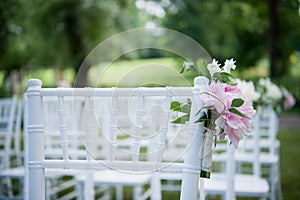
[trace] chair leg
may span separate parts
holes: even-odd
[[[123,186],[122,185],[118,185],[115,187],[116,191],[116,199],[119,200],[123,200]]]
[[[162,199],[161,191],[162,191],[161,185],[161,181],[160,176],[158,172],[156,172],[153,176],[151,180],[151,200],[158,200]]]
[[[90,200],[94,199],[95,194],[94,187],[94,183],[93,176],[92,172],[88,171],[86,175],[86,179],[84,185],[84,196],[85,194],[84,199],[86,200]]]
[[[135,186],[133,190],[133,200],[138,200],[142,193],[142,187],[140,186]]]
[[[84,191],[83,187],[83,183],[78,181],[77,182],[76,187],[77,195],[76,200],[83,200],[83,191]]]
[[[6,192],[8,197],[13,197],[13,186],[11,182],[11,179],[9,177],[5,177],[4,180],[5,183],[4,184],[6,188],[6,191],[4,192]]]
[[[283,200],[283,197],[281,183],[281,171],[280,162],[278,162],[277,169],[278,167],[277,172],[278,170],[277,185],[276,183],[277,198],[279,200]]]
[[[271,167],[270,180],[270,199],[272,200],[276,200],[276,195],[278,187],[277,185],[278,185],[280,178],[279,179],[280,174],[279,171],[279,167],[277,163],[276,165],[272,165]]]

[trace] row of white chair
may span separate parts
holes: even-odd
[[[23,100],[18,98],[17,96],[12,96],[14,97],[0,99],[0,122],[1,126],[0,143],[0,166],[1,164],[0,173],[0,199],[24,199],[27,195],[26,183],[26,170],[25,165],[27,156],[26,151],[26,134],[23,134],[21,129],[22,121],[22,116],[24,113],[24,126],[26,119],[25,112],[23,112]],[[52,173],[47,173],[47,192],[46,199],[60,199],[57,195],[64,190],[76,186],[75,182],[70,180],[66,182],[66,177]],[[69,195],[70,199],[77,196],[77,193],[73,193],[73,197]],[[61,200],[65,198],[65,196],[61,196]]]
[[[9,168],[17,166],[21,164],[23,158],[22,158],[20,142],[20,136],[19,134],[20,130],[21,116],[20,107],[21,105],[18,100],[16,96],[11,97],[13,98],[2,98],[0,101],[0,179],[0,184],[1,188],[0,195],[0,200],[4,195],[9,196],[13,196],[14,191],[19,191],[23,189],[21,187],[15,188],[11,180],[5,176],[6,174],[4,171],[8,170]]]
[[[97,197],[110,198],[110,187],[114,188],[118,199],[123,199],[123,187],[128,186],[133,187],[134,199],[162,199],[161,190],[170,189],[167,185],[161,185],[163,179],[168,183],[174,181],[181,181],[183,177],[182,171],[187,182],[178,187],[184,195],[190,195],[194,198],[203,198],[203,194],[197,193],[199,180],[199,149],[201,145],[201,127],[192,123],[185,125],[176,125],[169,122],[178,117],[178,113],[170,112],[170,102],[175,101],[185,101],[192,98],[194,107],[191,118],[195,118],[195,114],[201,105],[201,100],[195,88],[175,88],[91,89],[66,89],[60,88],[42,89],[40,80],[31,80],[27,94],[24,119],[25,129],[25,139],[30,143],[25,145],[29,150],[24,157],[29,158],[27,177],[24,166],[19,172],[19,177],[29,178],[25,183],[24,196],[39,199],[46,192],[48,197],[60,193],[51,184],[61,183],[73,191],[65,196],[71,198],[75,196],[79,199],[93,199]],[[221,166],[228,166],[218,173],[212,173],[211,180],[204,180],[205,195],[220,195],[226,199],[233,199],[237,196],[254,196],[254,197],[275,199],[275,191],[280,191],[280,179],[273,174],[279,172],[279,156],[271,162],[264,157],[253,144],[261,143],[262,150],[274,142],[267,141],[265,134],[264,140],[257,138],[245,138],[237,150],[232,149],[230,145],[217,144],[213,157],[213,161],[221,163]],[[263,163],[272,167],[270,180],[271,195],[268,194],[269,186],[258,170]],[[238,176],[234,169],[236,164],[239,173],[244,172],[244,163],[250,164],[254,163],[255,172],[250,175]],[[254,122],[253,136],[262,131],[258,124],[263,124],[261,119]],[[274,128],[276,133],[276,124],[264,125],[265,130]],[[275,150],[268,154],[276,155],[279,149],[279,144],[277,140]],[[260,117],[269,119],[270,115]],[[198,144],[193,143],[198,138]],[[254,184],[258,187],[248,187]],[[67,177],[69,182],[64,182]],[[176,189],[172,184],[171,189]],[[197,135],[195,129],[199,129]],[[187,156],[191,153],[195,156]],[[192,163],[187,165],[186,161]]]
[[[231,147],[226,141],[224,142],[217,143],[213,153],[213,172],[210,179],[204,181],[204,185],[206,196],[221,196],[222,199],[233,199],[232,195],[241,196],[254,197],[264,199],[282,199],[280,172],[280,158],[279,153],[280,143],[277,139],[278,127],[278,119],[276,114],[271,107],[262,107],[258,112],[255,118],[252,122],[253,130],[248,136],[242,139],[237,149],[227,149]],[[167,176],[163,175],[162,179],[180,180],[180,175],[168,174]],[[173,186],[169,186],[165,189],[176,188]]]

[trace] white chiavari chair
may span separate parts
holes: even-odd
[[[181,96],[189,96],[192,100],[191,121],[196,121],[196,114],[202,105],[200,95],[198,95],[199,90],[191,88],[126,88],[122,89],[110,88],[55,89],[51,88],[41,88],[41,80],[33,79],[28,82],[27,96],[28,100],[28,186],[30,199],[43,199],[45,195],[45,172],[52,169],[66,174],[71,171],[76,170],[79,176],[85,176],[83,185],[85,199],[94,199],[95,189],[94,173],[96,173],[107,170],[111,173],[115,171],[121,175],[128,174],[137,176],[142,175],[151,175],[151,196],[157,199],[161,197],[160,193],[159,172],[171,171],[178,173],[182,173],[181,194],[181,199],[197,199],[198,195],[198,186],[200,169],[199,156],[199,152],[202,141],[203,133],[202,125],[190,122],[188,126],[188,131],[184,133],[182,142],[186,143],[186,148],[183,153],[184,155],[184,162],[178,162],[174,160],[165,163],[163,156],[164,151],[167,147],[166,139],[168,136],[168,117],[170,114],[170,103],[172,99]],[[43,100],[49,97],[55,97],[61,106],[64,105],[64,99],[70,97],[87,99],[85,103],[85,114],[86,120],[84,120],[83,136],[80,135],[79,124],[75,123],[73,128],[66,125],[68,115],[73,117],[74,113],[66,113],[62,106],[59,110],[60,119],[61,157],[53,159],[45,158],[44,139],[44,120]],[[118,126],[114,118],[117,114],[117,101],[121,96],[136,100],[135,110],[134,127],[133,131],[126,135],[131,137],[132,143],[129,150],[123,148],[122,137],[118,137]],[[145,117],[144,103],[145,99],[152,96],[162,98],[162,115],[164,115],[164,121],[159,130],[148,134],[143,125]],[[92,105],[105,97],[112,98],[109,111],[110,118],[105,119],[106,115],[102,115],[106,122],[105,123],[109,122],[109,126],[105,125],[101,130],[102,123],[97,115],[101,116],[101,112],[95,109],[99,106]],[[82,149],[86,154],[85,159],[71,158],[69,150],[70,146],[69,139],[73,137],[79,138],[84,145]],[[102,156],[98,148],[98,142],[104,139],[108,145],[104,148],[108,148],[107,155]],[[93,131],[94,125],[92,125],[96,122],[101,131]],[[118,157],[118,151],[126,152],[127,156]],[[67,131],[73,132],[73,136],[67,137]],[[108,133],[102,133],[107,129]],[[142,147],[146,143],[146,148]]]
[[[27,190],[27,185],[23,184],[26,179],[25,173],[26,153],[22,150],[27,144],[22,142],[26,140],[26,126],[27,116],[25,111],[23,117],[24,122],[23,135],[21,131],[21,126],[23,109],[23,105],[26,110],[26,97],[22,100],[15,97],[1,100],[0,102],[1,106],[1,122],[3,130],[6,134],[0,140],[5,139],[5,145],[1,151],[1,155],[3,155],[6,167],[0,170],[1,190],[0,199],[28,199],[26,194]],[[66,195],[58,195],[63,191],[65,191],[73,185],[76,186],[76,182],[71,180],[66,181],[66,177],[64,177],[59,174],[52,171],[48,171],[46,180],[47,190],[46,199],[71,199],[78,195],[75,193],[69,193]],[[51,103],[44,103],[45,107],[53,108]],[[50,155],[55,157],[55,150]],[[54,116],[51,120],[55,121]],[[1,163],[3,163],[1,158]],[[49,129],[47,129],[50,133]]]
[[[83,150],[85,142],[90,140],[93,141],[93,149],[89,148],[89,151],[95,152],[97,148],[97,154],[106,157],[108,156],[108,151],[103,147],[106,145],[104,139],[105,139],[92,134],[99,132],[96,119],[90,113],[92,107],[97,106],[96,110],[100,119],[98,121],[102,123],[101,126],[105,129],[108,123],[107,121],[110,116],[104,116],[108,112],[102,109],[109,105],[107,105],[107,98],[97,103],[102,105],[92,105],[91,99],[86,97],[81,97],[77,98],[72,96],[66,96],[63,98],[55,96],[50,96],[43,98],[43,118],[45,122],[44,128],[45,158],[50,159],[58,159],[62,157],[61,151],[67,146],[70,159],[77,159],[81,160],[91,156]],[[75,195],[77,199],[84,199],[89,198],[84,195],[86,187],[84,183],[89,183],[91,179],[88,178],[91,174],[95,186],[99,186],[95,192],[95,193],[104,194],[103,199],[109,198],[109,186],[115,187],[117,190],[117,199],[122,199],[122,187],[127,186],[132,186],[137,190],[150,182],[150,176],[146,175],[138,176],[126,175],[114,172],[108,170],[99,172],[95,172],[88,174],[80,173],[74,170],[68,170],[64,177],[60,171],[47,169],[46,172],[46,188],[47,198],[55,198],[72,199]],[[73,185],[76,185],[77,191],[72,191],[61,197],[56,195],[67,189],[72,189]],[[76,132],[75,137],[72,137],[72,132]],[[67,175],[67,178],[74,177],[67,181],[65,180]],[[84,132],[89,132],[90,134],[85,135]],[[87,140],[86,136],[96,138],[90,138]],[[74,131],[74,126],[78,130]],[[129,146],[129,142],[126,142],[127,146]],[[125,147],[125,142],[121,145]],[[96,197],[100,195],[95,194]],[[68,140],[67,144],[64,143]]]
[[[267,179],[261,178],[261,172],[260,151],[259,140],[258,127],[255,125],[251,133],[253,137],[254,144],[249,147],[245,147],[247,140],[241,139],[239,146],[240,148],[234,149],[233,145],[228,142],[219,144],[220,143],[216,144],[216,148],[213,153],[213,173],[211,174],[211,178],[205,181],[205,191],[206,195],[216,195],[221,196],[222,199],[229,200],[235,199],[237,196],[257,198],[258,199],[267,199],[270,187]],[[247,159],[247,167],[251,170],[246,173],[242,170],[240,170],[240,163],[242,159]],[[256,118],[253,123],[256,123]]]
[[[12,155],[13,151],[11,147],[13,140],[14,132],[14,123],[17,106],[17,99],[15,96],[11,98],[8,98],[0,99],[0,138],[1,136],[0,145],[1,152],[0,157],[1,155],[0,164],[0,169],[5,169],[10,167],[10,156]]]
[[[261,167],[259,173],[261,177],[267,178],[270,186],[269,194],[269,198],[273,200],[278,199],[282,199],[280,169],[280,158],[279,154],[280,146],[280,142],[277,138],[278,130],[278,118],[276,113],[272,107],[264,107],[259,110],[253,122],[255,132],[251,134],[244,138],[239,146],[239,150],[237,151],[235,155],[238,167],[240,171],[245,172],[249,171],[249,168],[247,167],[255,158],[255,154],[249,154],[249,149],[251,150],[255,145],[260,147],[259,150],[259,155],[258,155]],[[258,136],[258,141],[255,140],[255,136]]]
[[[262,166],[262,176],[267,177],[269,181],[270,185],[270,199],[274,200],[277,199],[281,200],[283,198],[282,195],[281,185],[280,158],[279,152],[280,150],[280,141],[277,139],[279,122],[278,123],[278,118],[277,114],[274,109],[270,106],[266,107],[263,107],[258,116],[259,120],[258,124],[259,128],[258,132],[260,136],[260,144],[261,148],[260,159]]]
[[[20,129],[21,121],[22,105],[20,99],[19,101],[15,95],[13,97],[0,100],[0,163],[1,167],[0,172],[0,183],[1,185],[0,198],[18,199],[22,199],[23,191],[23,179],[19,177],[20,166],[22,166],[23,160],[23,154],[21,150]]]

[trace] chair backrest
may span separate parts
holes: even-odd
[[[269,143],[269,145],[263,149],[269,153],[274,155],[275,154],[279,152],[276,152],[276,146],[275,144],[278,132],[278,127],[279,123],[278,122],[278,118],[277,114],[272,106],[264,106],[260,111],[258,117],[259,117],[259,121],[258,125],[259,127],[259,131],[258,129],[261,138]]]
[[[260,142],[261,144],[260,123],[260,117],[261,116],[257,115],[252,119],[252,131],[240,141],[239,147],[236,151],[237,156],[237,160],[241,163],[239,164],[243,165],[243,163],[247,163],[245,168],[248,168],[248,170],[244,170],[242,166],[239,167],[243,169],[237,169],[241,173],[249,173],[259,177],[261,176],[261,166],[260,159],[261,149]]]
[[[10,159],[13,152],[13,148],[17,143],[16,144],[17,141],[13,139],[15,135],[14,133],[15,129],[17,106],[17,99],[14,95],[13,97],[0,99],[0,169],[5,169],[10,167]],[[13,141],[15,141],[14,145]]]
[[[28,136],[28,173],[29,199],[43,199],[45,191],[45,169],[49,168],[60,169],[79,169],[79,171],[109,169],[135,173],[151,173],[159,171],[166,171],[183,172],[183,177],[181,191],[181,199],[197,199],[200,168],[199,155],[203,134],[203,128],[201,124],[196,124],[197,114],[202,105],[198,86],[187,88],[174,87],[150,88],[42,88],[42,82],[37,79],[28,80],[27,101],[28,120],[26,124]],[[188,98],[192,101],[189,124],[175,126],[170,123],[171,119],[179,115],[170,110],[171,101],[187,101]],[[165,157],[164,152],[172,141],[179,138],[186,148],[181,152],[184,156],[184,163],[179,159],[169,160]],[[53,149],[54,141],[47,143],[47,133],[52,128],[51,133],[58,132],[57,142],[58,156],[46,156],[47,148]],[[72,156],[72,150],[79,150],[83,152],[82,156]],[[179,131],[184,127],[184,131]]]

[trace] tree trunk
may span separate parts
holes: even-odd
[[[281,63],[282,58],[282,54],[279,47],[279,10],[280,4],[279,0],[268,0],[269,12],[269,19],[270,23],[269,34],[269,49],[270,69],[270,76],[277,81],[279,80],[282,75],[283,69],[282,71],[283,66],[281,66],[282,62]]]

